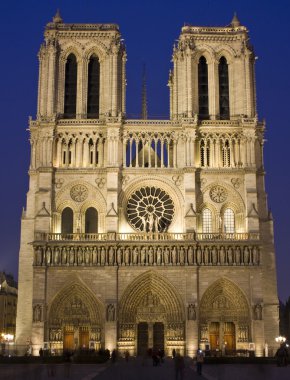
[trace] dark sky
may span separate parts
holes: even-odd
[[[1,184],[0,188],[1,210],[1,235],[0,268],[17,275],[21,209],[25,205],[28,186],[29,147],[28,140],[28,116],[36,113],[38,67],[37,52],[42,41],[45,24],[50,21],[59,7],[65,23],[118,23],[127,47],[127,114],[132,115],[140,114],[142,64],[146,63],[147,68],[149,117],[167,116],[169,108],[169,97],[167,83],[173,43],[178,37],[182,26],[186,23],[194,25],[224,26],[230,23],[234,12],[237,11],[240,21],[250,29],[251,40],[258,58],[256,66],[258,108],[259,118],[266,118],[267,128],[265,151],[266,182],[269,204],[274,216],[277,259],[279,297],[284,300],[290,296],[290,255],[288,239],[290,235],[290,200],[289,151],[290,129],[288,113],[290,109],[290,78],[289,74],[290,60],[290,0],[263,1],[205,0],[126,0],[11,0],[0,2],[0,20],[1,52],[0,68],[1,76],[0,109],[1,147],[0,151],[1,167]]]

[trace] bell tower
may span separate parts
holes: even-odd
[[[170,76],[169,82],[170,92],[170,118],[191,117],[198,115],[199,120],[213,120],[220,119],[229,120],[241,117],[256,117],[256,94],[254,72],[254,66],[255,58],[253,49],[249,42],[249,37],[247,28],[241,25],[235,14],[229,26],[223,27],[207,27],[183,26],[179,40],[173,51],[173,71]]]

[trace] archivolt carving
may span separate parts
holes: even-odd
[[[172,285],[162,277],[153,272],[146,272],[134,280],[126,289],[121,299],[120,305],[120,314],[119,314],[121,323],[135,323],[137,319],[142,320],[150,320],[150,313],[155,314],[155,309],[156,307],[163,317],[163,321],[169,323],[180,322],[184,320],[184,309],[183,304]],[[146,311],[148,315],[145,317]]]
[[[81,324],[94,326],[95,325],[100,325],[102,321],[102,308],[100,304],[91,293],[90,290],[78,283],[74,283],[59,292],[58,294],[51,303],[49,310],[49,322],[50,326],[56,326]]]
[[[217,320],[228,317],[232,320],[249,320],[249,306],[247,300],[245,296],[239,288],[232,282],[224,278],[222,278],[211,285],[205,292],[201,300],[200,305],[200,320],[203,322],[213,319]]]

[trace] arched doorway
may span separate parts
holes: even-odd
[[[161,276],[151,271],[143,274],[132,282],[125,291],[121,299],[119,317],[118,346],[120,351],[128,350],[133,354],[143,355],[149,348],[164,350],[166,354],[171,354],[173,348],[178,349],[183,353],[185,342],[185,320],[183,304],[172,285]]]
[[[246,297],[236,284],[224,278],[215,282],[207,289],[202,297],[200,304],[200,342],[204,349],[207,347],[211,350],[221,350],[229,354],[238,349],[248,348],[248,344],[250,337],[250,315],[249,306]]]
[[[86,349],[90,348],[99,349],[102,343],[102,329],[101,306],[89,290],[80,284],[72,284],[64,289],[58,294],[50,305],[49,312],[47,339],[50,343],[51,348],[67,350],[73,350],[78,348],[82,348]]]

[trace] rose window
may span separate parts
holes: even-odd
[[[172,221],[174,214],[174,204],[170,196],[162,189],[155,187],[143,187],[133,193],[129,199],[127,205],[127,214],[130,225],[136,230],[144,232],[163,232],[167,230]]]
[[[228,196],[226,189],[221,186],[217,185],[218,186],[214,186],[210,191],[210,197],[213,201],[217,203],[221,203],[225,201],[227,198],[227,194]]]

